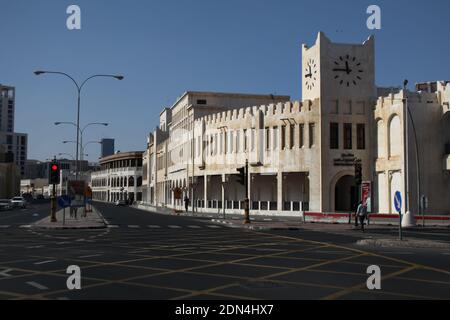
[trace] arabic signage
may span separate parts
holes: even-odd
[[[333,160],[334,166],[354,166],[354,165],[357,160],[361,161],[360,160],[356,158],[354,154],[348,153],[344,153],[343,155],[342,153],[340,158],[336,158]]]
[[[361,185],[361,200],[363,204],[366,204],[368,213],[372,212],[371,209],[371,201],[372,187],[372,183],[369,181],[363,181]]]

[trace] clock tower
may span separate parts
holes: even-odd
[[[302,94],[303,100],[314,100],[319,107],[320,121],[317,125],[320,138],[320,155],[317,162],[318,166],[312,170],[319,170],[310,176],[319,176],[322,212],[352,212],[359,197],[360,186],[356,185],[355,174],[355,162],[361,163],[362,169],[362,181],[371,181],[374,169],[371,141],[369,137],[373,123],[373,106],[376,100],[374,42],[373,35],[361,44],[332,43],[321,31],[314,45],[310,47],[303,45],[302,52]]]
[[[349,44],[333,43],[321,32],[319,32],[316,42],[311,48],[306,45],[302,45],[302,94],[303,100],[308,99],[312,100],[317,98],[326,99],[364,99],[369,97],[376,98],[375,75],[374,36],[369,37],[363,44]]]

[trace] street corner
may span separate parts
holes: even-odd
[[[388,238],[367,238],[356,241],[356,245],[363,247],[389,248],[403,248],[426,249],[450,249],[450,243],[440,241],[421,239],[404,239],[404,240]]]
[[[74,216],[67,212],[60,210],[55,215],[56,221],[52,222],[51,216],[49,216],[34,223],[30,225],[30,228],[37,229],[100,229],[107,228],[107,224],[103,218],[98,212],[99,211],[86,212],[86,216],[78,215]]]

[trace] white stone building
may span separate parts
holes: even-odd
[[[415,92],[396,89],[376,88],[375,81],[374,37],[370,38],[362,44],[333,44],[323,33],[319,33],[316,43],[310,47],[303,45],[302,70],[303,101],[290,101],[288,96],[228,94],[197,92],[187,92],[170,108],[164,109],[160,115],[160,125],[147,137],[147,149],[143,156],[143,204],[182,208],[184,195],[190,198],[195,211],[242,212],[245,188],[236,181],[238,168],[249,162],[249,187],[250,207],[252,214],[298,214],[302,211],[327,212],[350,212],[358,201],[359,195],[354,179],[354,161],[361,160],[363,180],[371,183],[371,208],[373,212],[394,213],[393,194],[398,190],[405,196],[406,173],[405,157],[404,110],[407,104],[413,120],[409,121],[408,167],[408,208],[415,214],[419,213],[419,198],[424,194],[428,199],[427,213],[450,214],[450,113],[449,108],[450,84],[445,82],[420,83]],[[420,176],[418,185],[414,132],[417,134]],[[178,191],[182,191],[182,199],[174,199]]]
[[[142,151],[136,151],[132,152],[120,152],[100,159],[100,170],[91,173],[91,186],[93,193],[93,201],[114,202],[117,200],[142,201],[142,180],[143,176],[142,167]]]

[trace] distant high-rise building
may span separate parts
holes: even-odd
[[[105,138],[101,140],[101,158],[103,158],[114,154],[115,149],[114,144],[115,139],[109,139]]]
[[[5,149],[5,153],[12,153],[14,156],[14,163],[20,168],[20,172],[22,176],[25,174],[25,168],[27,157],[27,150],[28,138],[27,134],[14,132],[15,99],[15,88],[10,86],[4,86],[0,84],[0,145],[3,145]]]

